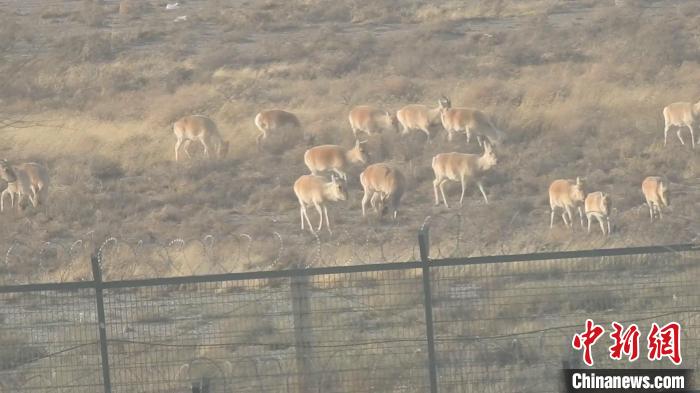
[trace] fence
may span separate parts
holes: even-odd
[[[572,334],[581,331],[587,317],[603,325],[613,321],[637,323],[644,334],[652,322],[678,321],[682,326],[683,367],[697,368],[700,361],[700,292],[697,288],[700,269],[697,245],[685,245],[429,260],[427,229],[419,235],[421,261],[413,262],[102,282],[98,258],[93,258],[94,280],[70,283],[0,286],[0,392],[286,392],[560,392],[560,370],[564,363],[575,367],[580,356],[571,349]],[[595,367],[630,367],[630,363],[610,361],[605,343],[594,347]],[[632,367],[670,367],[667,361],[653,364],[640,358]]]

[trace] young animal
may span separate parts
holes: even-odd
[[[444,183],[449,180],[461,182],[461,188],[460,206],[462,205],[467,181],[472,180],[476,181],[486,203],[488,204],[488,199],[483,187],[483,178],[487,171],[494,167],[497,163],[497,158],[490,143],[484,140],[484,151],[482,155],[457,153],[442,153],[435,156],[432,161],[432,166],[435,176],[434,184],[435,205],[439,205],[438,187],[442,196],[445,206],[449,208],[444,191]]]
[[[356,139],[358,138],[357,133],[360,131],[364,132],[368,135],[372,135],[374,133],[378,133],[384,130],[391,130],[398,131],[398,121],[395,115],[392,115],[388,112],[366,105],[361,105],[353,108],[350,112],[348,117],[352,131]]]
[[[467,143],[469,143],[473,131],[476,135],[480,147],[485,136],[492,144],[497,144],[501,142],[503,138],[503,132],[495,127],[488,117],[482,112],[476,109],[468,108],[453,108],[446,106],[441,101],[440,109],[442,125],[448,133],[448,140],[452,141],[453,133],[466,132]]]
[[[347,181],[347,177],[345,170],[349,163],[367,163],[368,156],[365,150],[364,145],[367,141],[356,140],[355,146],[349,150],[337,145],[323,145],[314,147],[307,150],[304,155],[304,162],[312,174],[316,176],[319,172],[326,171],[333,171],[345,181]]]
[[[405,135],[411,130],[422,130],[427,136],[428,143],[432,141],[431,138],[430,127],[440,123],[441,108],[451,106],[449,99],[443,96],[438,101],[438,107],[432,109],[424,105],[413,104],[405,106],[397,111],[396,117],[401,127],[401,134]]]
[[[360,175],[360,182],[364,191],[364,195],[362,201],[362,215],[365,216],[367,202],[370,201],[373,208],[382,215],[387,207],[392,215],[393,220],[397,218],[400,201],[405,189],[405,178],[399,170],[385,163],[376,163],[368,166]]]
[[[25,195],[30,199],[30,201],[35,208],[46,200],[50,181],[47,169],[41,165],[36,163],[25,163],[16,165],[12,165],[5,159],[0,162],[0,177],[7,182],[7,187],[0,195],[0,211],[4,211],[4,203],[6,194],[9,194],[11,201],[11,206],[15,206],[15,195],[18,196],[17,206],[18,210],[21,209],[21,205]]]
[[[611,231],[610,214],[612,210],[612,202],[611,198],[607,193],[601,192],[594,192],[588,194],[585,199],[585,211],[588,223],[588,231],[590,234],[592,219],[595,217],[599,224],[604,235],[610,235]],[[604,220],[607,224],[607,234],[604,224]]]
[[[295,131],[301,131],[301,124],[297,116],[292,113],[282,110],[275,109],[271,110],[263,111],[255,115],[254,122],[260,133],[256,139],[256,143],[259,149],[263,140],[269,138],[267,137],[286,130]]]
[[[175,146],[175,160],[178,161],[178,154],[181,146],[182,146],[188,158],[192,158],[189,150],[189,146],[192,141],[199,141],[204,148],[205,157],[209,157],[211,148],[214,148],[215,152],[217,158],[223,158],[227,155],[229,147],[229,142],[223,140],[216,125],[210,118],[200,115],[190,115],[182,118],[175,122],[173,126],[173,131],[177,139]]]
[[[662,217],[662,213],[661,206],[667,207],[670,206],[670,196],[668,184],[663,178],[655,176],[649,176],[644,179],[642,183],[642,190],[646,203],[649,207],[650,221],[653,222],[657,212],[660,220]]]
[[[691,137],[692,148],[695,148],[694,127],[696,121],[700,115],[700,101],[694,104],[687,102],[678,102],[670,104],[663,109],[663,114],[665,122],[664,135],[664,145],[666,145],[668,132],[671,127],[678,127],[677,136],[683,146],[685,143],[681,135],[682,127],[688,127]]]
[[[554,227],[553,226],[555,210],[559,208],[563,210],[562,214],[562,218],[566,226],[573,226],[571,209],[577,208],[580,216],[581,227],[584,228],[583,219],[583,207],[585,197],[584,184],[578,176],[575,181],[567,179],[559,179],[552,182],[549,188],[549,198],[551,211],[550,222],[550,228]]]
[[[347,199],[347,192],[343,183],[339,182],[333,175],[331,182],[327,182],[325,178],[313,175],[303,175],[295,181],[293,188],[300,205],[301,229],[304,230],[304,221],[308,224],[309,229],[313,234],[314,232],[307,213],[307,207],[313,205],[319,213],[320,219],[319,225],[317,231],[321,230],[323,224],[324,216],[329,234],[331,231],[326,204],[327,202],[344,201]]]

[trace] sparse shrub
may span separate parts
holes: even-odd
[[[104,157],[96,156],[90,162],[90,171],[93,176],[103,181],[115,179],[124,176],[124,171],[122,168],[120,163],[110,160]]]

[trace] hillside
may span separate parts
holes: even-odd
[[[406,260],[415,258],[416,231],[430,215],[435,255],[472,255],[691,242],[700,236],[700,147],[681,146],[673,131],[664,147],[662,109],[667,103],[700,99],[700,41],[694,32],[700,20],[700,4],[690,0],[620,1],[509,0],[460,2],[295,0],[286,2],[202,0],[183,1],[177,10],[165,10],[165,1],[127,1],[120,14],[119,1],[0,1],[0,57],[0,155],[12,161],[37,161],[49,167],[53,182],[47,205],[0,214],[0,248],[7,256],[0,275],[22,281],[82,278],[87,272],[86,255],[112,236],[108,260],[112,277],[197,273]],[[346,116],[352,105],[371,104],[394,111],[411,102],[435,106],[443,93],[451,98],[453,105],[475,107],[489,114],[508,139],[495,149],[500,161],[485,183],[491,204],[485,205],[476,186],[469,186],[463,208],[458,208],[459,184],[447,186],[451,207],[433,206],[431,158],[440,151],[481,152],[477,144],[459,136],[450,144],[443,129],[434,129],[435,142],[429,145],[420,131],[403,137],[388,132],[368,139],[372,162],[390,160],[405,173],[408,183],[398,221],[361,217],[360,166],[351,171],[349,202],[330,207],[334,234],[321,233],[319,239],[299,229],[299,209],[291,187],[297,177],[308,172],[302,159],[307,144],[291,146],[269,143],[263,153],[256,153],[254,115],[262,109],[282,108],[295,113],[316,142],[350,146],[354,141]],[[611,237],[563,228],[560,219],[550,231],[547,187],[553,179],[585,177],[588,191],[605,191],[612,194],[614,231]],[[232,148],[226,160],[203,160],[199,149],[194,160],[174,163],[172,123],[183,115],[198,113],[213,117]],[[647,175],[666,176],[671,182],[672,205],[662,221],[650,224],[639,186]]]

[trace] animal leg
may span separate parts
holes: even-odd
[[[428,143],[432,143],[431,135],[429,130],[426,128],[421,128],[422,131],[427,135],[427,139]]]
[[[208,158],[210,157],[208,145],[202,136],[201,138],[200,136],[199,140],[202,145],[203,145],[204,151],[204,155]]]
[[[345,181],[347,182],[347,174],[344,172],[336,168],[333,168],[332,171],[334,172],[341,178]]]
[[[445,205],[448,209],[449,208],[448,203],[447,203],[444,191],[444,184],[445,184],[447,180],[446,179],[442,179],[439,184],[440,191]]]
[[[175,161],[178,161],[178,155],[180,147],[183,141],[181,138],[178,138],[175,145]]]
[[[362,216],[365,217],[366,215],[366,204],[369,200],[369,190],[365,189],[362,201]]]
[[[688,125],[688,127],[690,131],[692,147],[693,149],[695,148],[695,144],[694,131],[692,126],[690,125]]]
[[[488,204],[489,202],[482,183],[480,182],[478,182],[478,186],[485,200],[485,203]]]
[[[601,230],[604,236],[605,234],[606,236],[606,232],[604,224],[604,217],[597,215],[596,218],[600,226]]]
[[[578,206],[578,211],[580,219],[581,228],[584,228],[584,221],[583,216],[584,218],[583,208],[580,206]]]
[[[611,225],[610,218],[608,215],[606,218],[608,232],[607,233],[608,237],[611,233]]]
[[[569,219],[568,222],[565,220],[564,220],[566,225],[569,226],[573,227],[573,218],[571,210],[571,208],[567,205],[566,204],[564,213],[562,215],[563,218],[565,214],[566,215],[567,215]]]
[[[471,132],[469,128],[465,128],[466,138],[467,144],[469,144],[471,139]]]
[[[7,193],[7,189],[5,189],[0,195],[0,212],[4,211],[4,206],[5,194]]]
[[[483,147],[483,137],[481,135],[477,135],[477,141],[479,146],[482,147]]]
[[[183,149],[186,155],[189,159],[192,159],[191,153],[190,153],[189,149],[191,141],[191,140],[187,139],[189,140],[185,140],[183,144]]]
[[[465,193],[466,185],[466,180],[463,176],[460,180],[461,180],[461,191],[460,202],[460,206],[463,206],[463,198]]]
[[[434,187],[435,204],[436,206],[439,205],[438,187],[441,180],[440,178],[436,178],[433,183]]]
[[[651,202],[647,202],[648,208],[649,206],[650,222],[654,223],[653,222],[654,218],[654,211],[653,204]]]
[[[550,221],[550,229],[553,228],[554,217],[555,213],[554,208],[551,208]]]
[[[316,202],[314,202],[314,205],[320,217],[320,220],[317,232],[321,230],[322,229],[323,219],[323,211],[321,206]]]
[[[323,210],[327,226],[327,227],[329,234],[332,234],[331,227],[330,229],[330,224],[328,216],[327,207],[325,204],[323,207]]]
[[[590,233],[591,229],[591,214],[587,214],[588,224],[587,228],[587,232]]]
[[[669,124],[665,124],[664,133],[664,146],[668,145],[667,144],[667,140],[668,132],[670,128],[670,126]]]
[[[683,139],[681,134],[682,130],[682,128],[679,128],[677,131],[677,136],[680,141],[682,145],[685,145],[685,143]]]

